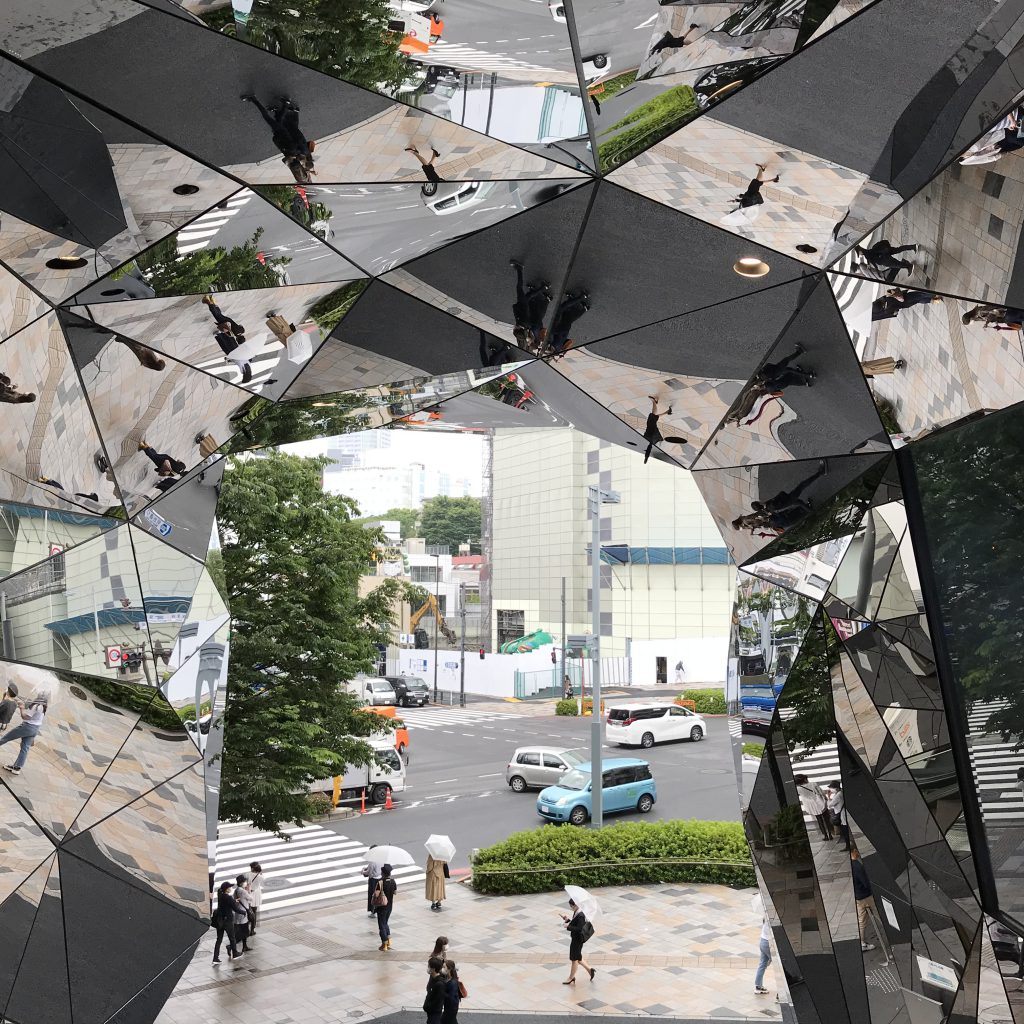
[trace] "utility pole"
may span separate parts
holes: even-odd
[[[466,703],[465,696],[465,658],[466,654],[465,645],[465,626],[466,620],[465,597],[465,583],[460,583],[459,589],[460,607],[459,611],[460,619],[460,643],[461,647],[460,654],[460,707],[464,707]]]
[[[436,603],[434,610],[434,681],[434,703],[438,703],[438,637],[439,603]],[[440,575],[439,566],[439,556],[435,551],[435,576],[434,587],[435,601],[437,601],[439,589],[439,579]]]
[[[566,661],[566,577],[562,575],[561,580],[561,662],[560,666],[563,677],[568,675]],[[564,697],[564,677],[563,680],[556,680],[556,684],[562,688]]]
[[[588,503],[592,524],[591,558],[592,564],[592,632],[593,636],[592,663],[591,765],[592,793],[592,823],[595,828],[603,827],[603,802],[602,737],[600,643],[601,630],[600,601],[600,513],[602,504],[620,503],[621,498],[618,492],[605,491],[591,485],[588,489]]]

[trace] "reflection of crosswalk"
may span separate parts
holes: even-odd
[[[985,724],[992,712],[1005,705],[1005,701],[975,703],[969,715],[969,728],[971,736],[970,754],[984,820],[991,825],[1004,825],[1010,823],[1024,823],[1024,794],[1017,785],[1017,770],[1024,765],[1024,752],[1014,750],[1015,742],[1001,742],[998,736],[988,737],[985,731]],[[823,787],[835,779],[840,779],[839,759],[836,744],[830,743],[818,747],[802,760],[799,749],[792,754],[794,773],[803,773]],[[951,755],[946,751],[940,755],[952,771]]]
[[[514,57],[504,53],[493,53],[462,44],[441,41],[431,46],[430,63],[440,65],[444,65],[462,69],[493,72],[541,72],[552,75],[560,74],[553,68],[518,60]],[[556,44],[548,48],[553,52],[558,48],[556,38],[550,41]]]
[[[264,873],[262,909],[266,913],[303,907],[324,901],[348,897],[365,897],[368,883],[361,873],[366,846],[318,825],[283,829],[292,838],[286,843],[270,833],[260,832],[241,824],[220,824],[216,850],[215,885],[249,870],[251,861],[259,861]],[[394,876],[399,885],[423,880],[426,874],[416,865],[394,868]]]
[[[180,255],[200,250],[208,246],[222,227],[252,199],[253,193],[247,189],[230,199],[226,200],[224,204],[205,213],[181,229],[176,236],[177,249]]]
[[[275,340],[265,342],[262,348],[249,360],[253,376],[247,384],[242,385],[242,371],[236,363],[231,362],[223,355],[200,361],[195,361],[191,364],[209,374],[231,383],[257,392],[278,376],[275,372],[286,357],[286,350]],[[291,369],[292,374],[298,368],[293,365]]]
[[[871,304],[879,287],[878,283],[859,277],[850,277],[832,273],[829,278],[840,311],[858,354],[862,354],[867,343],[871,328]],[[856,270],[857,260],[852,250],[834,265],[832,269],[849,273]],[[867,239],[861,244],[868,244]]]
[[[396,714],[411,728],[420,729],[449,728],[457,726],[473,726],[481,723],[525,717],[518,714],[457,708],[427,707],[415,709],[396,708]]]

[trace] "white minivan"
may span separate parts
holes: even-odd
[[[688,709],[674,704],[668,705],[660,703],[631,703],[609,708],[606,721],[606,737],[608,742],[624,746],[652,747],[656,743],[687,739],[696,742],[703,738],[707,730],[703,718]]]

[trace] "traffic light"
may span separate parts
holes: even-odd
[[[479,656],[481,660],[485,660],[485,651],[483,647],[482,646],[479,650]]]
[[[557,658],[556,653],[554,649],[550,652],[551,664],[557,664]]]

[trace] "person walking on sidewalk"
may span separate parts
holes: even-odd
[[[819,785],[809,780],[805,774],[799,774],[793,777],[797,787],[797,793],[803,812],[816,820],[822,839],[828,841],[833,839],[833,833],[830,817],[828,813],[826,795]]]
[[[763,901],[762,895],[758,894],[752,898],[751,904],[754,912],[762,916],[762,921],[759,945],[760,958],[755,977],[754,993],[761,995],[768,994],[768,989],[763,985],[765,973],[772,960],[770,943],[771,931]]]
[[[232,894],[233,884],[230,880],[225,880],[217,890],[217,905],[213,917],[213,923],[216,930],[216,939],[213,955],[213,964],[221,964],[220,953],[222,941],[226,934],[229,959],[235,960],[243,955],[236,948],[236,936],[235,925],[236,915],[240,907]]]
[[[845,844],[846,849],[850,850],[850,840],[847,814],[845,808],[845,799],[839,780],[832,780],[827,791],[828,797],[828,806],[833,824],[839,827],[840,837],[837,841]]]
[[[444,960],[444,975],[445,979],[443,1009],[441,1020],[441,1024],[457,1024],[457,1017],[460,1004],[466,993],[463,985],[459,978],[456,963],[451,960]]]
[[[233,893],[234,898],[240,908],[235,913],[236,946],[241,941],[241,949],[242,953],[251,951],[248,944],[251,902],[247,876],[243,873],[236,876],[236,886]]]
[[[446,862],[434,858],[428,854],[426,866],[425,891],[425,898],[431,901],[430,909],[439,913],[442,909],[442,902],[446,898],[445,885],[445,877]]]
[[[583,959],[583,945],[594,935],[594,927],[573,899],[569,899],[569,905],[573,915],[561,915],[566,928],[570,935],[570,944],[569,957],[571,965],[569,978],[562,983],[566,985],[575,985],[577,969],[581,966],[590,974],[590,980],[594,979],[596,970],[588,965]]]
[[[439,957],[443,960],[447,960],[447,954],[449,941],[447,936],[438,936],[429,958]]]
[[[866,952],[877,948],[874,944],[867,942],[867,928],[870,920],[877,933],[879,928],[872,918],[876,913],[872,887],[864,864],[856,847],[851,847],[850,852],[853,888],[857,911],[858,926],[861,942],[861,950]]]
[[[433,957],[428,960],[427,968],[429,973],[423,1009],[426,1015],[427,1024],[441,1024],[442,1017],[445,1005],[445,980],[442,974],[444,962],[440,957]]]
[[[11,764],[4,766],[6,771],[19,775],[24,766],[31,748],[42,727],[48,707],[48,696],[44,693],[37,693],[35,697],[27,703],[18,699],[17,704],[22,720],[18,725],[6,732],[0,739],[0,745],[20,739],[20,749],[16,760]]]
[[[362,873],[367,879],[367,916],[371,918],[376,916],[376,909],[374,903],[374,894],[381,879],[381,864],[372,861],[363,866]],[[375,848],[376,844],[372,844],[369,849]]]
[[[250,865],[249,885],[251,909],[249,932],[250,936],[254,934],[258,925],[262,899],[262,893],[264,878],[263,870],[259,862],[253,861]]]
[[[377,917],[379,934],[381,941],[378,951],[385,951],[391,948],[389,920],[393,909],[395,895],[397,891],[397,884],[392,877],[392,865],[385,864],[380,867],[381,877],[376,886],[372,899],[372,903]]]

